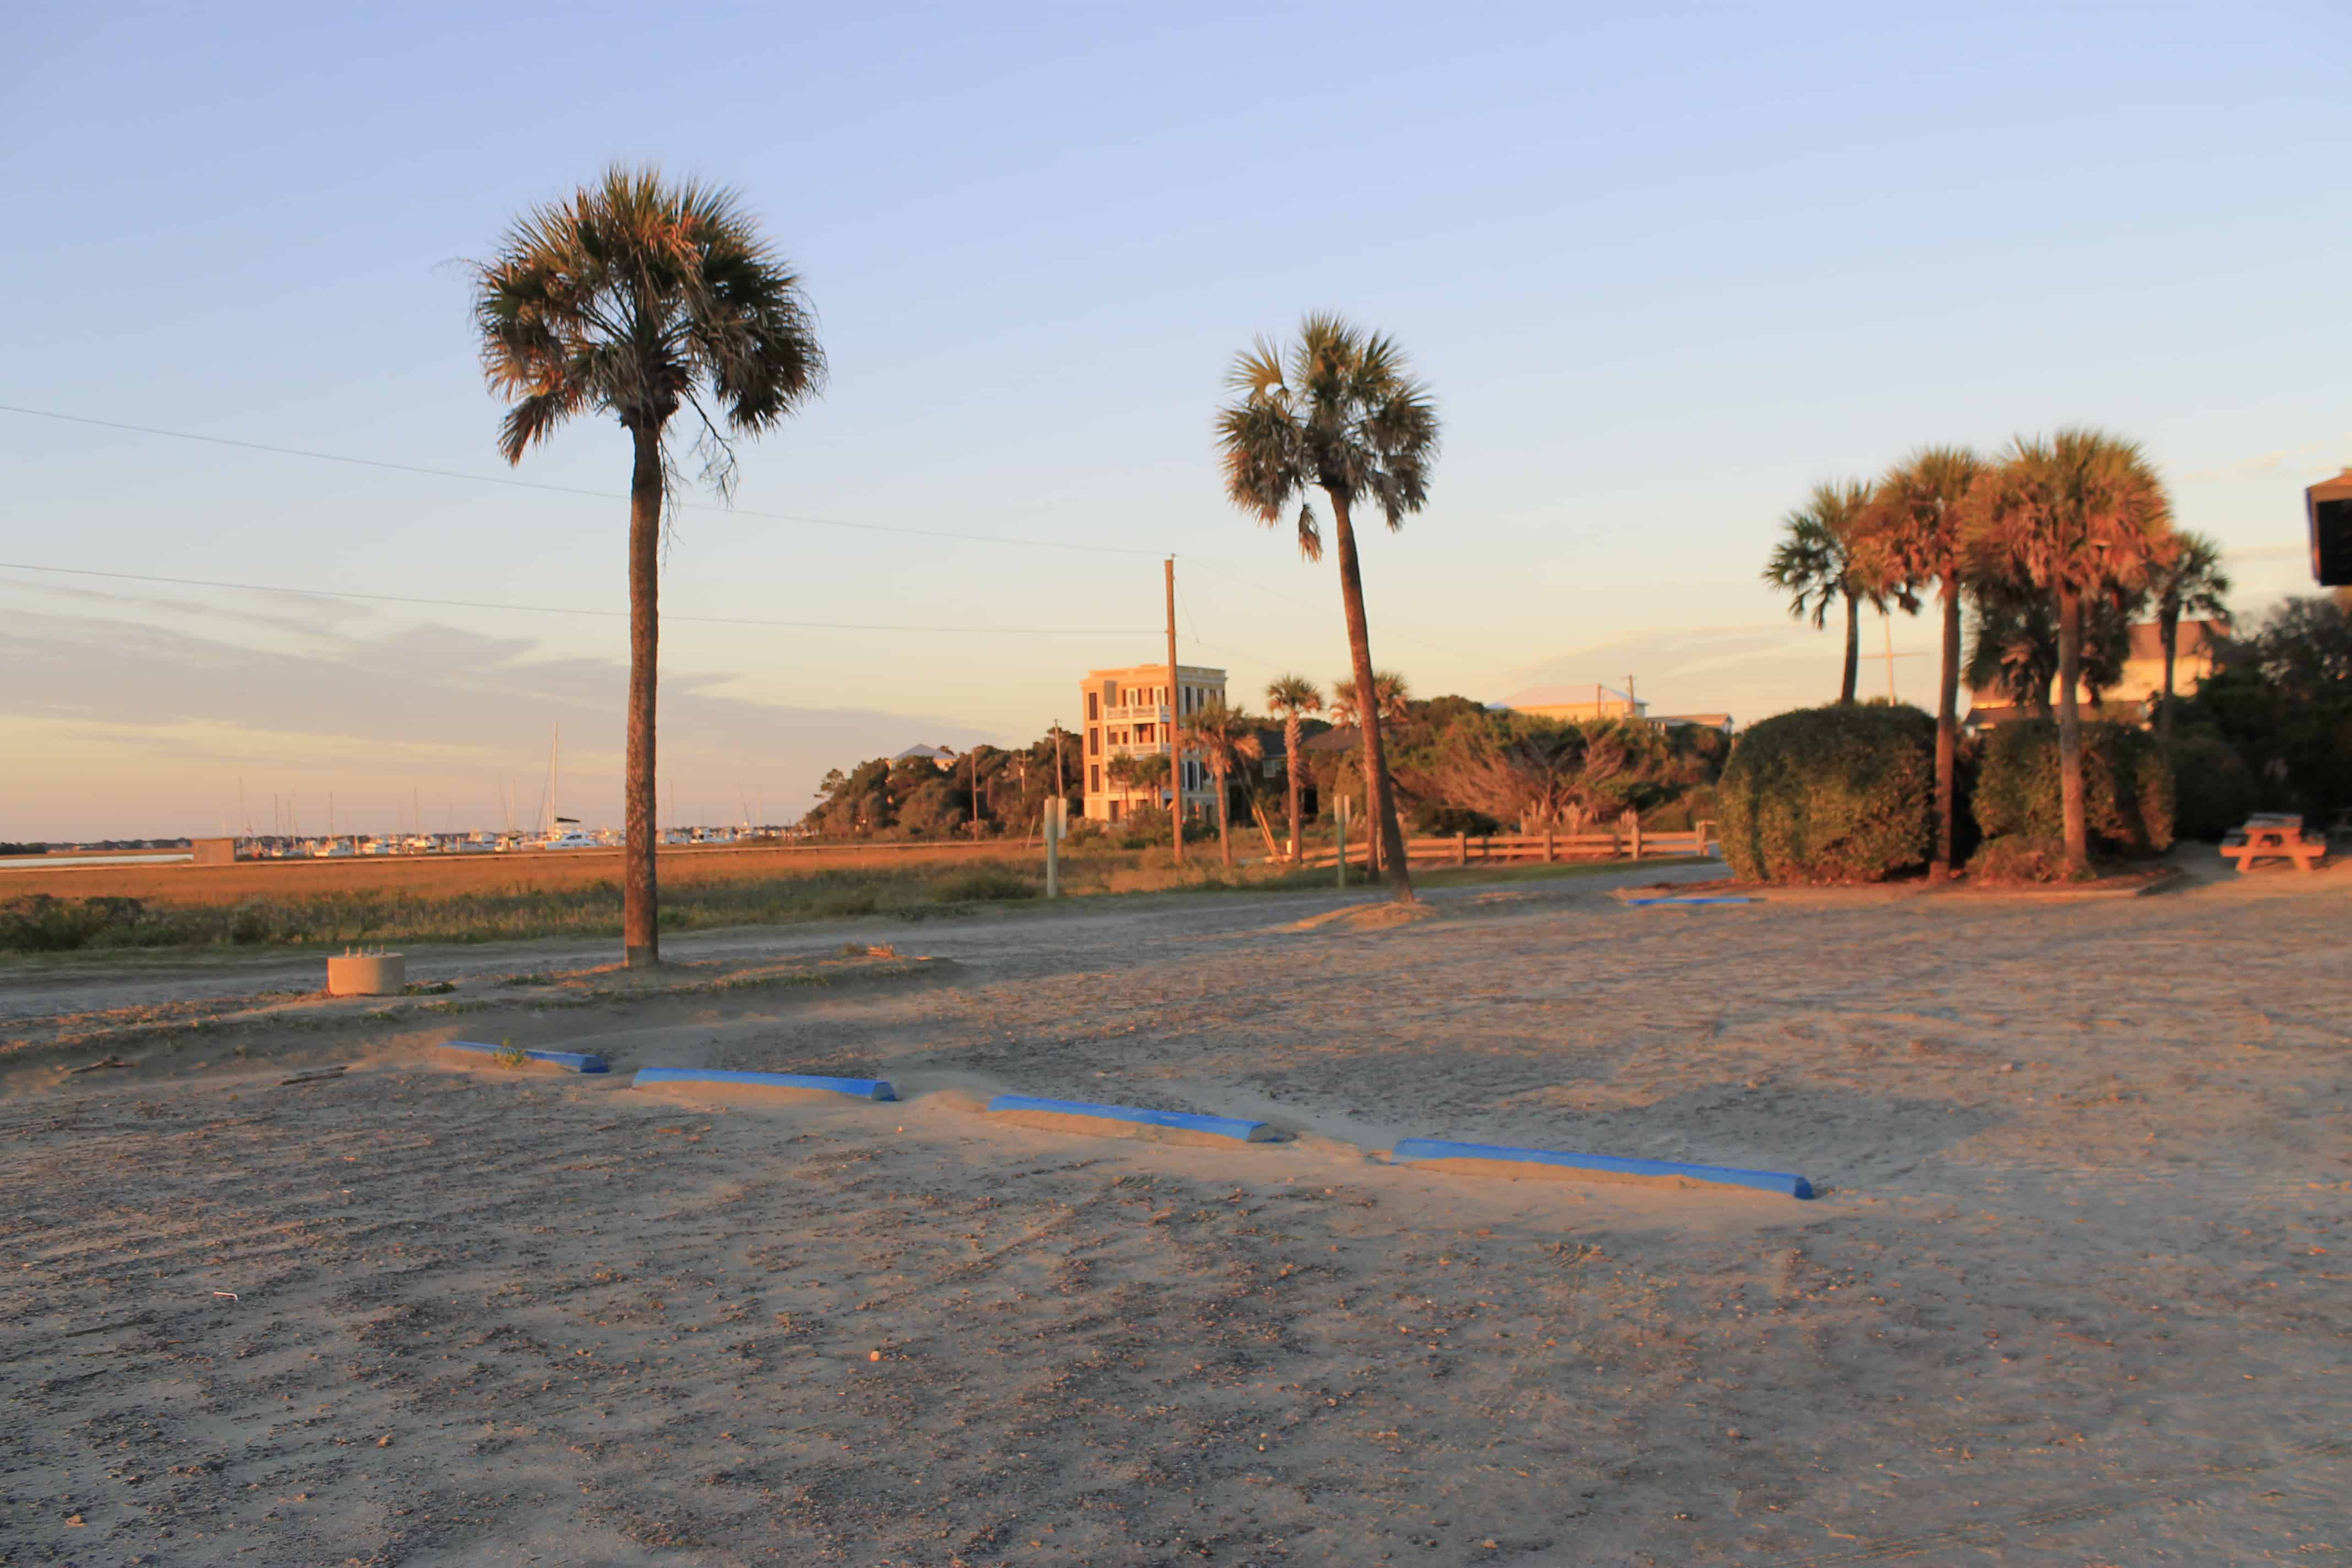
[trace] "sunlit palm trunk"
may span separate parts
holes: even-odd
[[[2087,830],[2081,747],[2080,719],[2076,691],[2081,662],[2082,607],[2080,592],[2063,589],[2060,594],[2058,713],[2063,824],[2066,860],[2070,873],[2081,876],[2088,870]]]
[[[1296,867],[1300,859],[1301,782],[1299,776],[1299,752],[1301,721],[1294,712],[1286,720],[1285,739],[1288,806],[1288,850],[1290,862]]]
[[[1949,878],[1954,856],[1958,719],[1957,703],[1961,649],[1960,596],[1948,576],[1942,590],[1941,666],[1939,677],[1936,763],[1937,846],[1929,874],[1931,881],[1942,881]]]
[[[1377,695],[1357,553],[1347,498],[1338,491],[1327,491],[1333,506],[1335,537],[1363,748],[1368,799],[1395,901],[1415,902],[1404,853],[1382,746]]]
[[[663,494],[662,458],[658,428],[634,428],[635,449],[629,544],[630,619],[630,666],[625,784],[624,921],[625,963],[631,968],[659,963],[656,860],[656,720],[657,675],[659,539]]]
[[[1850,705],[1856,701],[1859,655],[1858,595],[1851,592],[1844,594],[1846,615],[1846,627],[1840,701],[1843,705]]]
[[[2168,760],[2171,752],[2174,725],[2175,671],[2178,638],[2178,616],[2168,614],[2160,616],[2159,625],[2163,661],[2162,705],[2159,710],[2158,735],[2160,748]]]
[[[1218,795],[1217,795],[1221,859],[1223,868],[1232,868],[1233,861],[1230,834],[1230,795],[1226,773],[1223,768],[1212,770]]]

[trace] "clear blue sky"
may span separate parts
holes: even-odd
[[[785,432],[746,449],[743,509],[1178,553],[1186,658],[1226,664],[1244,699],[1283,668],[1328,679],[1345,667],[1335,584],[1220,499],[1208,427],[1232,351],[1327,306],[1396,334],[1437,391],[1448,435],[1431,510],[1365,552],[1376,655],[1423,690],[1494,698],[1536,679],[1640,681],[1645,699],[1751,718],[1832,693],[1834,639],[1791,628],[1755,579],[1779,517],[1816,478],[1874,472],[1909,447],[2093,422],[2143,438],[2167,470],[2182,519],[2229,545],[2246,608],[2302,590],[2300,487],[2351,461],[2352,20],[2330,6],[1736,9],[1622,16],[1623,8],[1004,8],[71,7],[49,4],[0,19],[0,165],[11,195],[0,403],[491,475],[503,474],[468,333],[465,271],[520,207],[561,195],[612,159],[649,160],[737,185],[804,275],[836,370],[828,397]],[[501,772],[536,805],[551,725],[563,724],[567,809],[616,819],[622,625],[608,619],[340,604],[0,571],[0,838],[215,829],[247,796],[295,795],[306,826],[391,826],[395,795],[462,822],[494,822]],[[793,632],[672,622],[665,640],[665,785],[687,819],[734,818],[740,789],[782,817],[827,767],[917,741],[1024,740],[1071,710],[1082,669],[1159,657],[1156,559],[901,538],[695,511],[669,557],[665,607],[676,614],[890,624],[905,632]],[[0,557],[13,563],[610,609],[624,604],[621,504],[253,454],[0,414]],[[620,493],[628,455],[616,429],[587,424],[525,460],[520,478]],[[983,634],[985,628],[1135,628],[1134,636]],[[1897,664],[1906,696],[1927,694],[1927,660]]]

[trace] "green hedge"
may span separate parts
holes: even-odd
[[[1925,864],[1932,848],[1935,721],[1915,708],[1853,705],[1802,710],[1762,721],[1738,737],[1717,788],[1721,838],[1727,858],[1742,879],[1782,881],[1874,881]]]
[[[2177,736],[2172,756],[2176,804],[2174,826],[2176,838],[2219,842],[2227,832],[2242,826],[2260,805],[2258,782],[2236,749],[2219,734],[2207,730]]]
[[[2105,722],[2085,722],[2081,726],[2085,812],[2094,849],[2128,856],[2158,855],[2170,847],[2175,833],[2173,777],[2153,737],[2137,728]],[[1974,817],[1987,840],[2012,835],[2038,838],[2063,837],[2057,721],[2035,720],[1998,726],[1987,740],[1973,796]]]

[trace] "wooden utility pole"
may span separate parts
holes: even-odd
[[[1183,859],[1183,790],[1180,757],[1176,743],[1176,718],[1181,705],[1177,654],[1174,558],[1171,554],[1164,563],[1168,670],[1168,714],[1167,733],[1171,795],[1171,837],[1173,862],[1181,866]]]

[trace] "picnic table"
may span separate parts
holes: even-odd
[[[2234,860],[2242,875],[2251,869],[2259,859],[2291,859],[2302,871],[2311,872],[2328,851],[2326,835],[2305,836],[2301,816],[2289,814],[2255,814],[2240,828],[2225,836],[2221,850],[2223,858]]]

